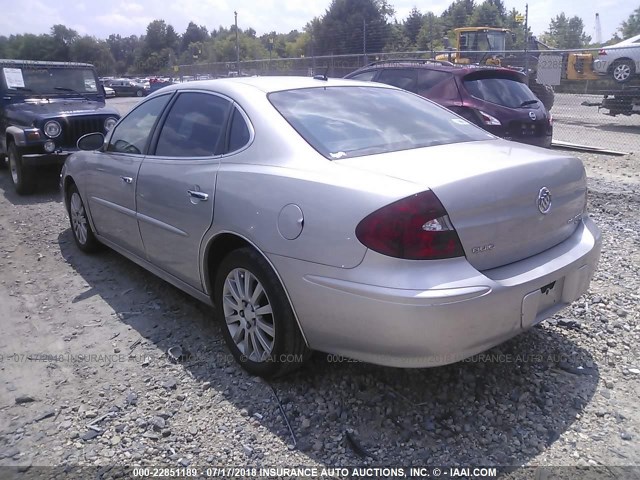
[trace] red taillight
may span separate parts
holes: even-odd
[[[360,242],[369,248],[382,254],[397,258],[417,260],[429,260],[442,259],[463,256],[464,252],[458,236],[450,221],[446,211],[435,194],[431,191],[425,191],[402,199],[384,207],[370,214],[359,223],[356,229],[356,235]]]
[[[607,53],[605,49],[601,49],[599,52],[599,56],[603,56],[607,55]]]

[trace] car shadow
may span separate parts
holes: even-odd
[[[10,172],[6,167],[0,170],[0,191],[5,198],[14,205],[28,205],[53,202],[61,202],[62,198],[60,194],[59,184],[60,178],[60,169],[45,169],[38,175],[36,191],[32,194],[23,196],[17,194],[10,176]]]
[[[264,427],[281,439],[283,450],[296,449],[312,461],[330,465],[492,465],[515,466],[527,463],[555,442],[573,423],[595,393],[599,378],[598,364],[588,352],[577,345],[559,328],[546,325],[536,327],[486,353],[456,364],[430,369],[401,369],[376,366],[317,353],[304,368],[286,377],[269,382],[250,376],[237,365],[226,349],[218,322],[213,322],[213,310],[173,287],[111,250],[92,256],[84,255],[74,245],[69,229],[59,235],[61,255],[87,283],[88,289],[73,299],[78,302],[98,294],[116,313],[116,321],[134,328],[144,339],[130,348],[148,364],[147,377],[156,372],[160,382],[171,368],[185,373],[199,383],[198,392],[210,395],[212,404],[227,402],[246,417],[248,428]],[[245,463],[252,465],[274,464],[255,441]],[[229,435],[212,423],[201,425],[201,435]],[[180,347],[183,355],[171,362],[166,352],[173,347]],[[167,398],[181,390],[167,390]]]

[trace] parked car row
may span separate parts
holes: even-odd
[[[251,374],[270,377],[284,374],[302,365],[313,349],[377,364],[401,367],[426,367],[456,362],[507,340],[560,310],[586,291],[598,261],[602,237],[586,211],[586,173],[579,158],[501,139],[489,129],[532,143],[546,144],[550,125],[544,109],[518,77],[499,70],[480,70],[393,64],[372,66],[352,75],[366,81],[293,77],[232,78],[170,85],[147,96],[106,134],[96,132],[79,139],[81,151],[69,157],[62,170],[61,186],[75,244],[88,254],[106,245],[215,309],[226,343],[237,361]],[[433,95],[458,114],[423,97]],[[522,133],[524,128],[545,132],[537,136]]]
[[[111,89],[115,92],[115,96],[133,96],[142,97],[147,95],[150,90],[150,84],[128,79],[111,79],[107,80],[103,80],[103,85]]]

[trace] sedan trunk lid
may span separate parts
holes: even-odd
[[[491,269],[535,255],[560,243],[574,232],[586,205],[586,174],[580,159],[529,146],[500,140],[490,140],[446,145],[338,160],[337,164],[365,170],[408,181],[419,185],[415,192],[431,189],[438,197],[447,211],[452,224],[458,233],[468,260],[478,270]]]

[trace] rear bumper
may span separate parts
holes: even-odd
[[[339,269],[274,255],[269,257],[284,281],[308,343],[314,349],[376,364],[399,367],[427,367],[453,363],[486,350],[516,335],[547,318],[573,301],[586,291],[597,264],[601,246],[600,232],[590,219],[585,219],[571,237],[559,245],[532,257],[498,268],[483,272],[476,271],[464,258],[427,262],[398,260],[368,251],[361,265],[352,269]]]

